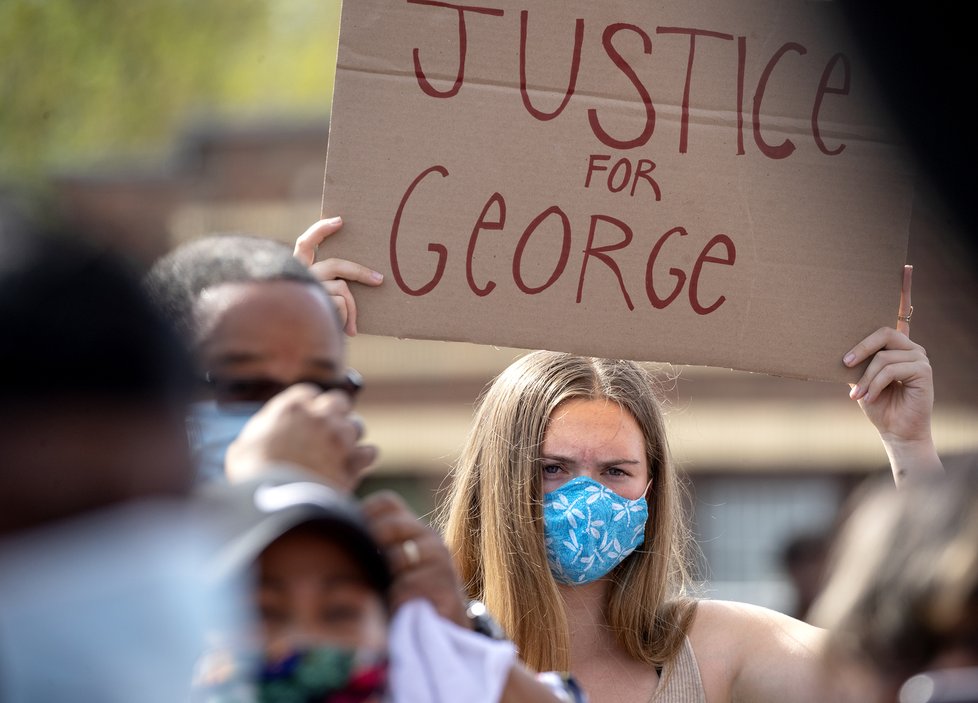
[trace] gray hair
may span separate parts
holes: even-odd
[[[155,263],[145,278],[145,286],[150,296],[160,310],[189,341],[196,336],[198,329],[195,307],[202,292],[207,289],[224,284],[273,281],[292,281],[320,287],[320,283],[306,266],[292,256],[291,250],[280,242],[248,235],[229,234],[210,236],[182,245]]]

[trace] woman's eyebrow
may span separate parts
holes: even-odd
[[[573,464],[576,462],[568,457],[558,455],[550,454],[543,454],[539,457],[539,461],[548,461],[556,463],[569,464]]]
[[[564,464],[572,465],[577,463],[576,460],[564,456],[549,454],[540,455],[539,461],[547,461]],[[629,459],[617,459],[613,460],[599,462],[598,465],[605,468],[621,465],[636,465],[641,464],[641,460]]]
[[[615,466],[637,466],[643,462],[633,459],[616,459],[613,461],[602,461],[597,464],[603,469],[609,469]]]

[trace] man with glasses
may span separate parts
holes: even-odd
[[[233,484],[259,477],[269,481],[289,473],[269,471],[290,464],[307,472],[295,474],[307,485],[313,477],[349,493],[377,454],[375,448],[358,444],[364,428],[351,408],[362,379],[345,365],[344,327],[355,334],[355,308],[343,282],[328,280],[324,284],[283,245],[251,236],[208,237],[182,246],[156,264],[146,279],[151,295],[191,342],[199,365],[199,399],[192,412],[191,433],[205,480],[225,473]],[[392,688],[402,687],[403,699],[435,700],[435,691],[465,678],[484,700],[557,702],[548,689],[514,662],[512,645],[463,631],[471,628],[483,633],[487,617],[467,611],[447,549],[434,531],[419,521],[402,501],[390,494],[369,497],[364,504],[371,531],[392,562],[394,583],[390,594],[394,609],[419,598],[432,602],[435,611],[412,615],[391,644],[392,655],[402,663],[392,669]],[[315,225],[307,235],[324,237],[339,227],[327,220],[323,232]],[[352,261],[335,263],[350,280],[358,280]],[[454,673],[431,666],[435,659]],[[462,627],[453,629],[446,619]],[[224,490],[219,485],[204,490]]]
[[[227,449],[260,408],[266,407],[245,438],[232,449],[234,478],[243,480],[270,460],[290,462],[312,469],[341,488],[351,489],[376,456],[376,448],[358,443],[364,427],[353,411],[353,401],[363,382],[357,373],[345,366],[345,341],[338,316],[329,295],[316,278],[280,243],[255,237],[230,235],[209,237],[183,245],[156,263],[145,280],[150,294],[191,343],[199,368],[198,400],[193,406],[188,427],[197,458],[199,480],[212,480],[223,476]],[[276,421],[284,414],[289,422]]]

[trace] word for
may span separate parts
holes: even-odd
[[[604,163],[611,160],[611,155],[591,154],[589,158],[587,171],[584,184],[585,188],[591,188],[592,176],[597,172],[607,172],[607,189],[612,193],[620,192],[630,185],[629,196],[634,196],[640,180],[651,188],[657,201],[661,201],[661,191],[657,183],[650,175],[655,166],[654,162],[648,159],[639,159],[633,170],[631,160],[627,158],[619,158],[610,168]]]
[[[512,277],[517,289],[528,295],[536,295],[548,289],[560,279],[567,266],[571,251],[572,233],[570,219],[559,206],[553,205],[543,210],[526,226],[514,250],[512,261]],[[722,294],[710,303],[702,301],[699,294],[700,282],[706,264],[733,266],[736,260],[736,247],[728,234],[716,234],[701,249],[689,274],[680,267],[670,267],[668,272],[672,277],[672,288],[664,295],[656,283],[656,270],[665,245],[676,235],[681,238],[689,235],[685,228],[678,226],[668,230],[656,240],[647,258],[644,283],[645,293],[653,308],[664,309],[679,297],[688,279],[688,299],[691,309],[699,315],[713,313],[727,298]],[[633,231],[624,221],[606,214],[592,214],[578,280],[576,302],[581,304],[589,261],[593,259],[605,265],[615,276],[628,309],[635,309],[620,269],[611,253],[627,248],[633,240]],[[435,165],[426,169],[413,180],[400,200],[392,226],[389,244],[391,269],[397,285],[405,293],[412,296],[424,296],[436,288],[443,277],[449,256],[447,245],[440,243],[428,243],[427,250],[438,255],[435,269],[429,280],[419,287],[410,287],[402,273],[398,250],[401,218],[414,190],[432,173],[448,178],[449,172],[444,166]],[[528,284],[523,274],[523,258],[527,246],[536,231],[550,217],[560,221],[562,231],[561,248],[552,272],[546,281],[538,285]],[[488,296],[498,285],[490,280],[481,285],[475,279],[473,267],[481,232],[504,230],[506,222],[506,205],[504,197],[495,191],[489,197],[474,224],[469,240],[465,258],[466,276],[469,288],[477,296]],[[617,229],[621,239],[613,243],[599,246],[596,242],[599,227]]]

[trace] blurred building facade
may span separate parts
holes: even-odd
[[[691,510],[710,594],[791,610],[791,594],[779,560],[782,547],[792,536],[829,529],[845,496],[869,474],[885,470],[886,458],[875,432],[841,385],[798,381],[717,369],[665,367],[659,369],[673,453],[689,478]],[[72,216],[145,265],[178,242],[214,232],[249,232],[290,242],[320,216],[324,163],[328,130],[325,116],[320,122],[200,125],[181,136],[166,163],[101,165],[83,173],[61,174],[56,180],[57,196]],[[350,361],[368,380],[359,408],[367,422],[370,440],[381,447],[382,459],[367,487],[382,485],[402,491],[423,514],[431,511],[470,423],[474,403],[484,384],[522,352],[460,343],[400,340],[362,335],[350,341]],[[936,439],[943,455],[978,450],[978,273],[971,268],[971,255],[934,193],[919,189],[914,206],[908,262],[915,264],[913,336],[930,352],[937,382]]]

